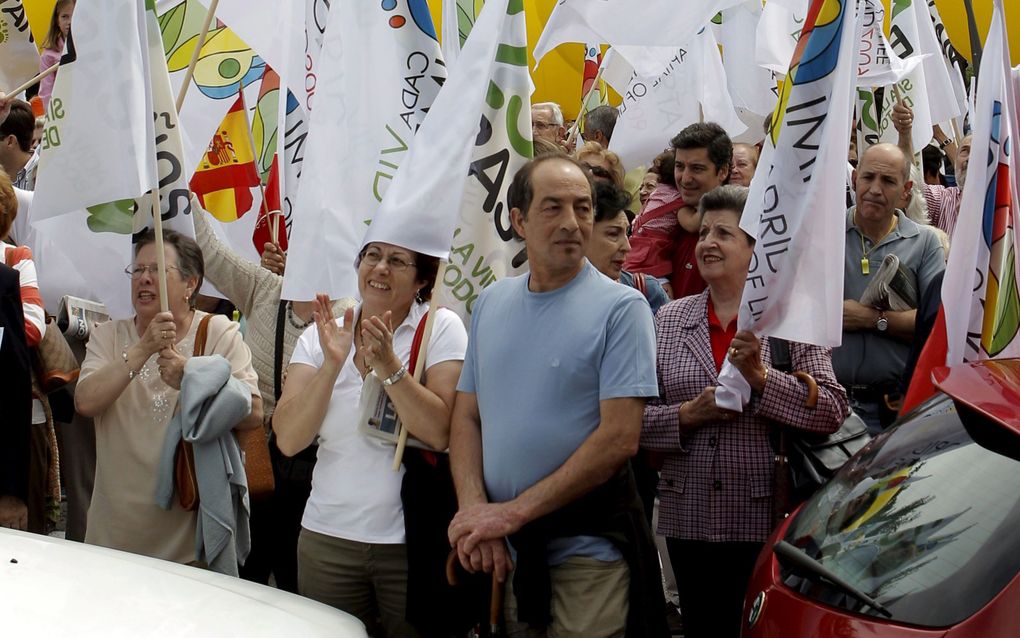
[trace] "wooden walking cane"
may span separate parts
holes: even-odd
[[[60,65],[60,63],[58,62],[38,74],[31,79],[6,94],[9,98],[15,96],[38,83],[46,77],[56,72]]]
[[[434,290],[430,302],[428,314],[423,333],[423,337],[416,356],[415,366],[412,372],[414,380],[420,382],[425,366],[427,349],[431,336],[436,313],[438,309],[437,295]],[[408,432],[398,418],[399,436],[394,458],[392,469],[397,472],[400,468],[407,441]],[[447,264],[447,260],[440,260],[435,281],[438,283],[442,282]]]
[[[176,109],[179,114],[188,90],[191,84],[200,53],[205,43],[212,20],[214,19],[219,0],[211,0],[207,13],[188,67],[185,75],[184,80],[176,100]]]

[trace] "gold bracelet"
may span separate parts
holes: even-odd
[[[769,371],[769,367],[765,365],[763,375],[763,391],[764,391],[765,384],[766,386]]]

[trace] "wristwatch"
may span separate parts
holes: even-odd
[[[406,367],[402,365],[400,368],[389,377],[380,382],[385,386],[389,386],[393,385],[401,380],[406,375],[408,371]]]
[[[880,311],[879,316],[875,324],[876,330],[880,332],[885,332],[888,327],[888,319],[886,318],[885,311]]]

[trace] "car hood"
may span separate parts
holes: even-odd
[[[110,549],[4,529],[0,531],[0,603],[5,635],[72,635],[81,637],[158,636],[165,638],[203,636],[251,638],[296,635],[305,637],[360,638],[367,635],[359,620],[320,603],[279,590],[205,570]]]

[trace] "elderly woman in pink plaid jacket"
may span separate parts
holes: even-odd
[[[815,408],[806,408],[807,385],[794,376],[769,368],[769,341],[736,329],[736,316],[755,242],[738,227],[748,189],[738,186],[722,186],[704,195],[700,203],[702,220],[695,258],[708,287],[702,294],[679,299],[663,307],[656,316],[658,377],[662,396],[645,407],[641,447],[666,455],[659,482],[660,508],[658,532],[665,537],[678,584],[681,611],[687,638],[739,636],[744,594],[755,560],[771,530],[773,456],[768,433],[776,426],[822,433],[835,432],[847,414],[847,399],[832,370],[830,349],[791,342],[792,369],[809,373],[817,381],[818,399]],[[714,397],[719,371],[726,354],[753,388],[752,400],[740,414],[717,408]]]

